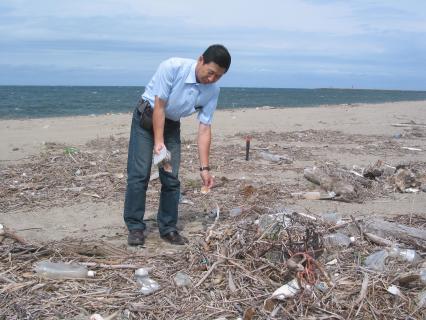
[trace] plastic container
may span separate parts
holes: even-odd
[[[323,237],[324,243],[326,247],[348,247],[353,241],[353,239],[342,233],[334,233],[332,234],[328,234]]]
[[[389,249],[389,256],[392,257],[398,258],[399,260],[404,261],[415,264],[416,263],[422,260],[420,256],[415,250],[411,249],[404,249],[397,247],[393,247]]]
[[[301,290],[301,287],[300,287],[297,279],[294,279],[289,282],[276,290],[272,295],[271,297],[272,299],[283,300],[293,297]]]
[[[140,292],[144,295],[148,295],[153,293],[159,290],[161,287],[157,282],[149,277],[149,274],[147,269],[143,268],[140,268],[135,271],[135,277],[137,282],[140,287]]]
[[[284,159],[283,158],[282,156],[277,155],[267,152],[260,152],[260,156],[265,160],[273,162],[279,162]]]
[[[94,277],[95,273],[94,271],[89,271],[85,266],[73,263],[71,264],[60,262],[53,262],[46,260],[40,262],[36,264],[34,269],[36,273],[46,278],[55,279],[76,279],[81,278]]]
[[[364,263],[367,268],[372,270],[379,271],[384,271],[385,269],[385,262],[389,255],[388,251],[386,250],[381,250],[372,254],[367,257]]]
[[[177,272],[174,278],[174,281],[177,287],[188,287],[192,285],[192,282],[188,275],[182,272]]]

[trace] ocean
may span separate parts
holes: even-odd
[[[133,110],[139,97],[143,93],[144,87],[96,86],[0,86],[0,119],[15,119],[53,117],[129,112]],[[371,90],[357,89],[298,89],[276,88],[239,88],[223,87],[221,91],[217,109],[247,108],[267,106],[288,108],[295,107],[307,107],[323,105],[344,105],[360,103],[377,103],[403,101],[411,101],[426,100],[426,91]]]

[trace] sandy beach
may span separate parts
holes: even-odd
[[[366,167],[380,160],[393,165],[419,161],[424,162],[426,150],[425,135],[418,137],[412,134],[413,129],[424,133],[425,126],[406,126],[399,127],[393,125],[413,122],[419,124],[426,124],[426,101],[363,105],[335,106],[324,106],[313,108],[294,108],[282,109],[268,108],[221,110],[216,112],[213,127],[212,165],[216,176],[261,183],[267,181],[271,174],[260,167],[244,171],[244,161],[237,172],[220,166],[225,158],[240,161],[244,159],[245,135],[251,135],[252,158],[256,163],[260,147],[279,154],[284,153],[294,159],[294,168],[301,168],[329,161],[351,168],[353,166]],[[0,121],[0,165],[4,167],[37,162],[37,157],[46,150],[46,145],[59,144],[61,148],[74,147],[90,152],[87,142],[105,139],[121,139],[119,152],[121,159],[115,171],[125,174],[127,141],[129,134],[131,114],[110,114],[110,115]],[[108,232],[100,226],[105,223],[121,230],[123,245],[125,238],[121,216],[122,200],[106,204],[101,201],[93,202],[88,198],[75,203],[70,202],[63,206],[44,208],[31,207],[30,215],[24,205],[17,210],[2,209],[0,221],[17,230],[37,226],[36,231],[22,231],[23,236],[38,240],[45,239],[47,230],[51,239],[57,240],[69,235],[66,225],[79,231],[78,221],[87,219],[86,215],[80,216],[79,212],[90,212],[98,218],[93,221],[97,231],[91,234],[95,237]],[[304,203],[311,209],[325,210],[330,208],[346,213],[361,212],[366,214],[373,211],[390,214],[403,213],[424,213],[426,193],[408,195],[395,194],[393,199],[380,199],[360,204],[313,202]],[[197,130],[197,122],[194,116],[183,120],[182,127],[182,139],[193,152],[187,152],[194,170],[182,170],[182,180],[191,179],[197,180],[197,152],[194,144]],[[287,170],[278,170],[278,180],[291,184],[302,177]],[[297,155],[302,150],[309,151],[311,156],[298,159]],[[51,229],[50,225],[56,225],[52,219],[59,219],[62,225]],[[416,152],[403,147],[421,149]],[[46,210],[56,213],[46,215]],[[154,212],[155,206],[147,210]],[[103,148],[102,141],[97,148]],[[215,163],[215,159],[220,159],[220,163]],[[284,138],[290,134],[292,139]],[[8,199],[3,197],[2,203]],[[309,132],[315,133],[309,137]],[[76,237],[82,236],[77,232]]]
[[[207,196],[201,195],[196,144],[197,121],[194,117],[184,119],[182,125],[182,168],[180,172],[185,203],[180,204],[180,230],[192,241],[198,241],[213,223],[211,212],[217,206],[223,214],[219,224],[230,224],[229,210],[239,207],[250,216],[278,207],[319,216],[328,212],[335,212],[347,219],[352,218],[405,216],[426,218],[426,194],[424,187],[426,183],[426,101],[366,105],[324,106],[313,108],[260,108],[217,111],[214,118],[211,162],[217,185]],[[101,242],[119,250],[146,257],[176,253],[183,249],[165,244],[159,237],[155,221],[160,184],[157,180],[153,180],[148,191],[147,213],[148,233],[145,248],[130,248],[126,246],[127,233],[122,218],[126,174],[127,148],[131,114],[111,114],[111,115],[0,121],[0,170],[2,178],[0,185],[0,223],[29,243],[40,245],[73,246]],[[316,167],[348,173],[352,171],[361,172],[378,163],[394,170],[402,164],[411,168],[416,175],[416,192],[402,192],[393,185],[375,181],[370,188],[359,190],[350,198],[327,200],[310,200],[293,195],[297,193],[325,190],[304,178],[304,169]],[[250,161],[245,160],[245,136],[251,136]],[[266,151],[282,158],[276,162],[266,161],[261,154]]]

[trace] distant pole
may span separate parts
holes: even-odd
[[[250,142],[251,138],[250,136],[246,136],[246,159],[244,160],[248,161],[249,159],[249,158]]]

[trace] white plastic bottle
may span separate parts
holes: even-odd
[[[55,279],[76,279],[81,278],[94,277],[95,273],[94,271],[89,271],[85,266],[73,263],[53,262],[45,260],[36,264],[34,269],[36,273],[46,278]]]
[[[137,282],[140,287],[140,292],[145,295],[148,295],[157,291],[162,287],[154,280],[149,277],[148,270],[144,268],[140,268],[135,271],[135,277]]]

